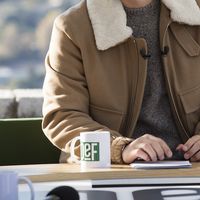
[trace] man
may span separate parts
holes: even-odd
[[[112,139],[111,155],[113,163],[129,163],[139,159],[147,161],[153,161],[167,159],[189,159],[193,161],[200,161],[200,83],[199,79],[200,69],[200,0],[142,0],[88,0],[81,2],[58,17],[55,21],[49,50],[46,60],[46,75],[44,85],[44,105],[43,110],[44,114],[43,129],[48,138],[69,157],[69,151],[70,141],[82,131],[110,130]],[[79,148],[77,145],[77,153]]]

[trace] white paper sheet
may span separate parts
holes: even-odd
[[[149,162],[141,161],[137,161],[135,162],[130,164],[131,166],[132,167],[138,169],[161,169],[178,168],[188,168],[192,167],[192,164],[188,161],[163,161]]]

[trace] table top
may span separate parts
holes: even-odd
[[[22,176],[26,176],[31,179],[32,182],[42,182],[55,181],[78,180],[94,180],[117,179],[125,179],[148,178],[168,178],[172,177],[174,178],[187,177],[191,177],[200,178],[200,163],[192,163],[192,168],[172,169],[151,169],[145,170],[132,168],[128,165],[112,165],[111,168],[101,168],[89,169],[82,171],[79,165],[71,164],[46,164],[24,165],[0,166],[0,171],[5,170],[9,170],[15,171]]]

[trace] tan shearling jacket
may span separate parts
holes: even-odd
[[[70,141],[82,131],[103,130],[110,130],[112,137],[112,147],[111,152],[112,162],[117,163],[122,163],[121,152],[124,145],[131,141],[131,137],[139,115],[144,91],[147,69],[148,58],[146,56],[148,52],[146,41],[142,38],[133,38],[131,28],[126,26],[126,15],[120,0],[83,0],[78,4],[65,12],[56,18],[53,29],[49,50],[46,59],[46,74],[44,85],[43,128],[44,132],[51,142],[67,154],[67,158],[69,158],[69,153]],[[166,83],[169,97],[175,120],[181,134],[182,141],[185,141],[194,134],[200,134],[200,0],[162,0],[160,19],[160,48],[163,64]]]

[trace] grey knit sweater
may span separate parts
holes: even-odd
[[[182,143],[180,138],[170,109],[169,100],[166,88],[163,68],[161,60],[161,56],[159,40],[159,24],[160,4],[160,0],[153,0],[150,4],[142,8],[131,9],[124,6],[125,11],[127,15],[127,25],[132,28],[133,32],[133,36],[137,38],[143,38],[147,41],[148,52],[151,56],[148,60],[147,76],[142,106],[137,124],[133,134],[133,138],[137,138],[141,136],[146,133],[148,133],[161,138],[167,143],[173,152],[173,158],[178,159],[183,158],[175,150],[178,144]]]

